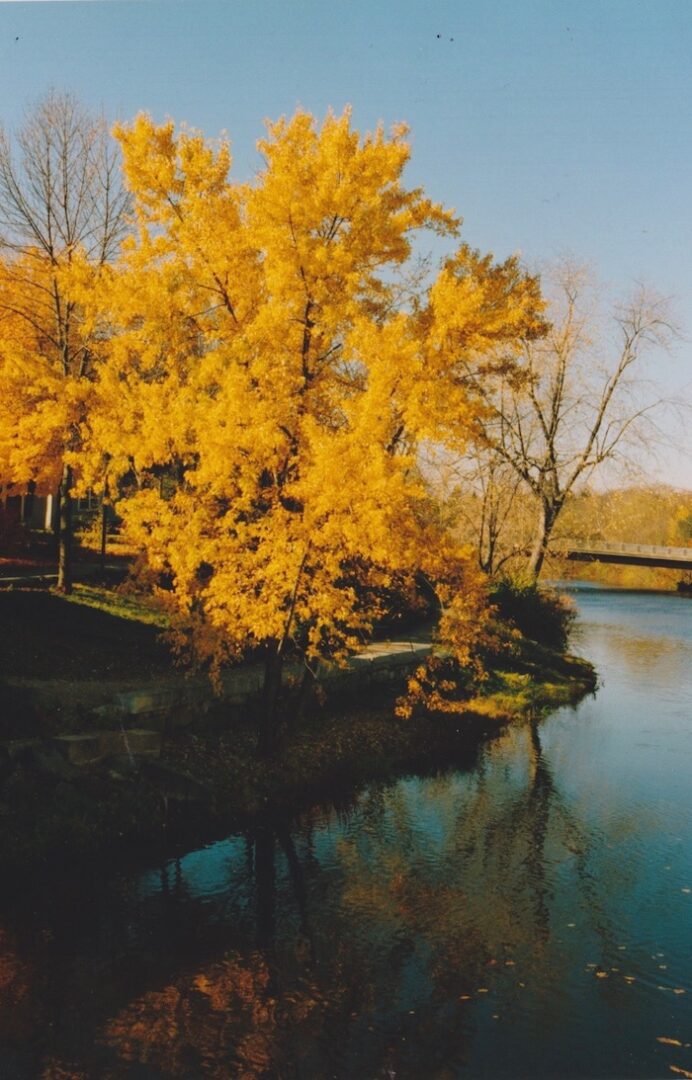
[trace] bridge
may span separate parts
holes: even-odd
[[[675,547],[600,541],[588,542],[577,542],[565,541],[561,548],[561,552],[568,560],[589,562],[594,561],[619,564],[666,568],[681,570],[692,570],[692,547]]]

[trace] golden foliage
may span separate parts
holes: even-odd
[[[36,483],[38,490],[55,490],[60,474],[65,469],[65,491],[71,487],[70,467],[79,471],[93,393],[93,325],[86,319],[80,297],[91,294],[100,270],[115,254],[124,231],[127,199],[117,179],[117,166],[102,118],[90,116],[71,95],[49,92],[34,105],[16,136],[16,154],[9,136],[0,130],[0,215],[3,225],[0,247],[0,484]]]
[[[50,312],[44,298],[50,289],[50,274],[43,259],[29,256],[12,264],[0,263],[0,482],[23,484],[33,479],[41,489],[51,490],[56,488],[61,468],[64,433],[76,416],[79,394],[71,381],[63,395],[63,372],[50,333]]]
[[[120,507],[130,535],[154,574],[165,575],[175,646],[216,667],[252,646],[269,643],[280,653],[291,645],[313,658],[341,659],[369,634],[387,588],[410,591],[416,573],[425,573],[442,602],[444,635],[461,658],[476,629],[481,590],[468,578],[467,557],[430,512],[425,485],[416,464],[420,439],[465,442],[477,413],[459,375],[460,352],[467,364],[502,347],[509,354],[541,325],[542,304],[535,279],[523,275],[515,259],[499,266],[462,245],[430,288],[406,308],[397,303],[396,275],[410,257],[412,234],[425,228],[454,238],[459,223],[452,214],[401,183],[409,149],[404,126],[362,137],[351,128],[349,110],[339,117],[329,113],[320,128],[305,111],[270,125],[259,146],[266,167],[252,186],[229,180],[230,152],[225,141],[212,145],[195,132],[155,125],[145,114],[117,129],[138,230],[126,244],[123,259],[84,300],[108,362],[99,367],[99,406],[89,413],[93,436],[87,470],[96,484],[106,456],[112,477],[128,478],[131,490]]]

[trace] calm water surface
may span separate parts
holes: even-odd
[[[217,1077],[337,1078],[470,1077],[673,1077],[692,1073],[692,598],[583,588],[576,593],[581,618],[576,647],[595,662],[604,682],[596,697],[511,731],[484,749],[474,770],[371,786],[344,812],[324,807],[138,870],[63,882],[0,905],[0,1078]]]

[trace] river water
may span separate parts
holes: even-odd
[[[233,836],[158,864],[67,880],[0,905],[0,1077],[67,1079],[125,1077],[427,1078],[480,1077],[659,1077],[692,1074],[692,599],[674,595],[581,588],[574,594],[581,614],[574,647],[596,664],[603,683],[596,696],[538,722],[514,727],[482,750],[473,769],[372,785],[343,808],[317,807],[295,821],[267,822],[251,835]]]

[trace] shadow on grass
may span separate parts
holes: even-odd
[[[0,592],[0,678],[96,681],[107,679],[134,679],[170,675],[174,669],[169,649],[160,641],[160,628],[67,600],[54,593],[21,589]]]

